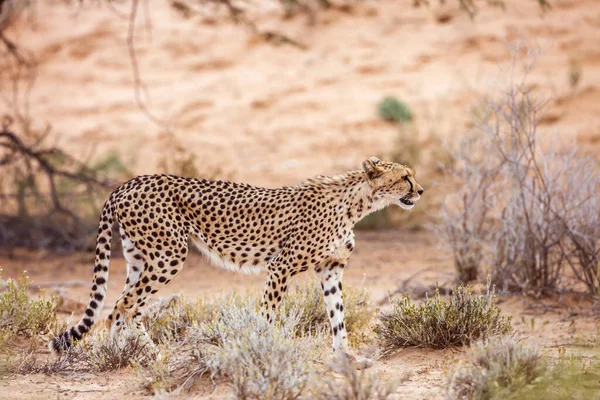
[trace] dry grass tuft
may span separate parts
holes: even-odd
[[[157,357],[157,350],[147,335],[139,330],[132,326],[126,326],[117,337],[111,337],[110,333],[105,330],[96,332],[85,337],[75,348],[78,353],[75,359],[82,363],[86,369],[97,372],[102,372],[124,368],[135,365],[144,366]]]
[[[28,293],[31,282],[25,273],[19,280],[8,279],[5,284],[0,281],[0,349],[4,347],[18,337],[22,337],[31,339],[50,332],[57,329],[56,311],[57,299],[53,296],[46,300],[40,296],[35,300],[30,299]],[[0,268],[0,279],[2,270]]]
[[[376,329],[383,355],[389,354],[400,348],[407,347],[427,347],[440,349],[454,346],[467,345],[476,340],[510,333],[512,329],[510,322],[512,318],[501,315],[501,310],[495,303],[495,295],[493,290],[489,285],[484,295],[474,295],[469,287],[457,286],[446,301],[442,300],[437,289],[433,298],[428,298],[420,305],[415,305],[407,295],[393,302],[393,311],[381,315],[381,323]]]
[[[169,353],[166,361],[153,363],[142,371],[146,376],[146,385],[154,390],[179,391],[192,389],[201,377],[209,376],[213,379],[221,379],[231,386],[237,398],[244,399],[298,399],[307,389],[313,378],[315,368],[312,361],[318,358],[321,353],[318,348],[327,346],[321,335],[301,334],[300,313],[291,312],[284,318],[271,325],[260,313],[259,304],[255,298],[244,299],[234,296],[229,296],[214,302],[212,306],[215,311],[211,318],[198,321],[196,325],[187,330],[186,337],[173,352]]]
[[[518,390],[530,384],[546,371],[546,363],[538,349],[534,347],[524,345],[511,337],[500,338],[486,342],[480,342],[472,349],[466,362],[459,365],[448,374],[445,392],[447,399],[505,399]]]
[[[188,330],[197,325],[202,321],[210,320],[214,315],[215,311],[213,303],[200,298],[193,301],[188,301],[183,295],[178,294],[161,299],[150,307],[142,316],[142,322],[150,337],[156,344],[167,344],[184,340],[187,334]]]
[[[364,370],[359,373],[348,360],[344,360],[341,365],[337,366],[336,371],[340,374],[342,379],[328,379],[320,380],[314,389],[312,399],[319,400],[385,400],[391,398],[394,391],[394,385],[389,383],[384,383],[374,374]],[[402,376],[400,381],[406,380],[408,376]]]

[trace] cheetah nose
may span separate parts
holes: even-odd
[[[420,189],[416,192],[420,195],[422,195],[424,191],[422,188]]]

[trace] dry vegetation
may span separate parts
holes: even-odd
[[[567,354],[564,348],[559,350],[558,357],[554,358],[544,355],[538,347],[521,342],[511,337],[507,337],[478,343],[469,351],[468,360],[459,364],[448,372],[444,393],[447,399],[545,399],[580,399],[595,398],[600,388],[600,357],[598,343],[589,348],[585,355],[575,354]]]
[[[596,159],[587,155],[574,143],[561,144],[557,138],[545,142],[539,137],[537,129],[546,103],[538,99],[527,86],[526,79],[535,61],[535,52],[517,43],[511,50],[513,71],[503,78],[509,80],[505,87],[498,87],[498,93],[490,93],[478,110],[474,133],[461,140],[453,164],[447,168],[447,176],[456,185],[455,192],[446,198],[436,230],[445,241],[453,253],[459,280],[467,282],[490,274],[495,285],[501,289],[539,295],[561,290],[575,290],[582,284],[590,294],[600,294],[600,202],[600,166]],[[523,78],[518,78],[519,70],[523,70]]]
[[[144,318],[145,333],[128,326],[118,338],[110,337],[104,330],[97,330],[60,357],[40,358],[41,340],[57,322],[54,301],[30,301],[27,296],[27,280],[19,283],[9,281],[2,293],[2,309],[11,309],[11,313],[3,312],[2,326],[11,333],[11,340],[32,341],[26,352],[11,355],[5,369],[6,373],[17,374],[41,373],[50,374],[67,374],[86,371],[99,373],[126,368],[137,370],[141,385],[153,393],[190,391],[207,378],[223,382],[230,386],[236,398],[291,399],[296,398],[387,399],[393,392],[393,387],[366,373],[357,373],[347,360],[336,360],[330,356],[329,333],[317,293],[318,284],[313,282],[290,293],[284,300],[276,324],[270,324],[260,315],[258,297],[227,296],[210,301],[201,300],[190,302],[178,296],[163,299],[154,304]],[[457,324],[474,340],[476,331],[483,338],[500,332],[498,319],[481,317],[482,299],[490,305],[492,301],[489,297],[460,296],[465,290],[457,287],[453,299],[460,298],[460,304],[450,303],[463,308],[459,313],[450,312],[442,307],[432,308],[428,314],[444,327]],[[373,310],[367,293],[362,289],[348,289],[346,297],[347,323],[355,348],[363,346],[372,336]],[[440,348],[465,342],[448,343],[446,336],[430,337],[428,345]],[[397,314],[412,314],[415,310],[410,303],[400,302],[394,307]],[[322,380],[323,374],[331,374],[331,368],[341,374],[341,380]],[[402,327],[387,325],[387,332],[402,331]]]
[[[39,335],[49,334],[57,328],[56,307],[56,298],[52,297],[45,299],[41,297],[35,300],[30,299],[29,294],[29,288],[30,282],[25,272],[19,281],[10,279],[5,282],[1,280],[2,276],[2,271],[0,268],[0,350],[4,350],[18,337],[23,337],[31,339],[37,339]]]
[[[260,314],[258,298],[231,295],[213,300],[188,301],[178,295],[157,301],[145,317],[146,333],[128,326],[118,338],[112,338],[104,330],[97,330],[64,354],[43,356],[44,340],[56,324],[55,303],[51,300],[30,300],[27,294],[28,283],[25,278],[19,282],[7,282],[0,296],[2,310],[2,325],[13,343],[19,339],[21,352],[9,351],[4,355],[3,374],[42,374],[70,376],[84,372],[102,373],[124,369],[136,372],[140,386],[150,393],[161,394],[208,390],[214,384],[220,382],[230,386],[234,397],[240,399],[334,399],[379,400],[392,398],[395,389],[408,375],[393,383],[383,381],[367,371],[358,373],[347,360],[336,360],[330,356],[328,330],[324,329],[321,313],[310,301],[300,302],[318,286],[314,283],[299,288],[287,298],[276,322],[270,325]],[[548,358],[537,349],[506,335],[511,332],[510,319],[501,315],[491,291],[478,296],[471,295],[471,290],[458,286],[445,302],[438,294],[417,307],[407,297],[395,302],[392,312],[383,314],[377,332],[382,353],[387,355],[396,348],[407,346],[427,346],[438,348],[468,344],[480,339],[469,352],[467,359],[448,372],[446,383],[440,389],[446,399],[485,399],[562,397],[556,393],[574,393],[585,398],[598,390],[600,359],[597,337],[583,343],[587,350],[585,357],[560,351],[557,359]],[[361,290],[350,290],[347,298],[349,321],[355,335],[360,328],[367,339],[372,329],[370,317],[365,320],[362,314],[369,315],[369,297]],[[364,346],[364,342],[355,342],[355,346]]]
[[[473,295],[471,288],[459,285],[452,292],[446,301],[441,298],[437,288],[432,298],[428,298],[419,305],[414,304],[408,295],[403,296],[399,299],[392,301],[393,311],[381,314],[381,324],[376,328],[383,354],[389,354],[398,349],[406,347],[428,347],[441,349],[453,346],[468,345],[474,341],[500,335],[506,335],[512,332],[511,319],[502,315],[500,309],[495,303],[495,295],[493,289],[488,285],[486,293],[479,295]]]

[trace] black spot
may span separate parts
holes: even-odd
[[[95,292],[94,297],[97,301],[102,301],[104,296],[100,293],[96,293]]]
[[[84,318],[83,321],[84,325],[88,327],[91,327],[93,325],[93,321],[92,320],[88,318]]]
[[[96,280],[96,284],[101,285],[102,285],[106,283],[106,280],[102,277],[98,277]]]
[[[85,314],[90,317],[93,317],[94,313],[93,310],[88,308],[87,310],[86,308]]]
[[[91,303],[89,304],[91,308],[95,309],[97,308],[97,304],[96,301],[93,300],[89,302]]]

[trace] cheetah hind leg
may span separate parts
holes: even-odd
[[[127,296],[129,293],[125,292],[123,296],[119,299],[107,321],[109,328],[109,337],[116,344],[119,349],[123,350],[137,341],[141,344],[145,355],[144,359],[155,359],[159,361],[163,358],[158,347],[151,337],[141,320],[141,313],[138,308],[134,313],[124,307],[124,298],[132,298]]]
[[[186,244],[187,238],[183,238],[180,244],[180,249],[179,254],[152,260],[145,259],[142,272],[136,282],[131,282],[127,285],[122,296],[117,302],[113,311],[109,318],[111,325],[111,334],[118,335],[120,331],[132,322],[135,329],[142,332],[145,342],[156,347],[142,323],[140,319],[142,314],[142,310],[146,305],[150,297],[156,293],[162,287],[168,284],[175,275],[182,269],[186,259],[188,249]],[[158,352],[157,358],[162,358]]]

